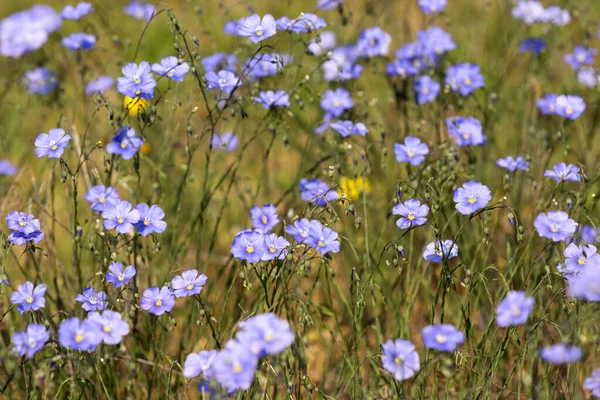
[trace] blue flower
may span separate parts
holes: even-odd
[[[406,229],[410,227],[422,226],[427,220],[427,216],[429,212],[429,207],[425,204],[421,204],[417,199],[410,199],[402,203],[396,204],[392,210],[392,214],[402,216],[397,220],[396,225],[401,229]]]
[[[534,304],[534,299],[526,296],[525,292],[519,291],[510,291],[499,304],[496,309],[496,323],[501,327],[507,327],[513,325],[522,325],[526,323],[530,313],[532,312]]]
[[[117,288],[129,284],[132,278],[136,275],[136,271],[133,265],[127,266],[123,271],[123,265],[119,262],[115,262],[110,264],[108,270],[106,274],[106,281],[113,284]]]
[[[123,320],[121,314],[117,312],[109,310],[106,310],[101,314],[97,312],[93,312],[88,315],[88,320],[97,323],[102,328],[102,341],[109,345],[115,345],[121,342],[123,337],[129,333],[129,326],[127,322]]]
[[[525,0],[517,2],[515,6],[512,10],[512,16],[517,19],[521,20],[527,24],[527,25],[531,25],[535,22],[542,22],[545,13],[545,9],[543,5],[536,0]]]
[[[103,310],[107,307],[108,303],[106,300],[107,297],[105,291],[98,291],[97,294],[93,287],[89,287],[82,290],[82,294],[77,294],[76,301],[82,303],[82,308],[86,311],[90,311]]]
[[[575,120],[586,110],[586,105],[581,97],[572,95],[561,95],[556,98],[556,114],[563,117],[573,120]]]
[[[420,370],[420,359],[418,353],[416,352],[414,344],[409,341],[401,339],[396,339],[394,342],[389,340],[382,345],[382,362],[383,368],[392,374],[396,380],[401,381],[409,379],[414,376],[416,372]]]
[[[518,170],[526,171],[530,163],[523,158],[525,157],[519,156],[515,159],[513,156],[508,156],[504,158],[500,158],[496,161],[496,165],[507,170],[512,173]]]
[[[95,185],[97,186],[92,186],[84,196],[84,199],[90,203],[91,203],[91,209],[96,212],[102,213],[107,206],[114,206],[119,199],[119,195],[117,191],[114,187],[110,186],[108,188],[103,185]]]
[[[555,114],[556,110],[556,101],[558,96],[556,94],[548,93],[544,97],[537,100],[536,104],[538,108],[543,114],[548,115]]]
[[[262,91],[259,93],[259,97],[255,97],[254,100],[257,103],[262,105],[266,109],[273,107],[289,107],[290,105],[289,95],[283,90],[278,90],[274,92],[269,90],[270,91]]]
[[[571,19],[570,14],[568,10],[564,10],[557,6],[550,6],[545,9],[541,19],[543,23],[544,22],[551,23],[558,26],[563,26],[567,24]]]
[[[36,139],[34,144],[36,148],[35,151],[38,158],[46,156],[49,158],[60,158],[71,139],[71,135],[65,134],[64,130],[60,128],[50,129],[48,134],[44,133],[40,134]]]
[[[104,93],[113,86],[115,80],[111,77],[106,75],[102,75],[96,79],[89,82],[86,86],[86,95],[92,95],[98,93]]]
[[[122,67],[121,71],[124,76],[117,78],[117,91],[125,96],[133,98],[137,97],[144,98],[153,98],[156,81],[152,74],[150,65],[147,61],[142,61],[139,66],[134,63],[129,63]]]
[[[338,197],[338,193],[332,189],[324,182],[318,179],[309,179],[303,178],[299,180],[299,185],[302,200],[311,202],[318,206],[322,207],[326,206],[327,202],[334,202]]]
[[[595,246],[591,245],[583,246],[585,245],[578,246],[571,242],[564,250],[563,255],[565,258],[565,266],[563,267],[561,272],[566,275],[577,274],[589,265],[599,267],[600,269],[600,257]]]
[[[389,49],[391,44],[391,36],[379,27],[373,27],[364,30],[359,34],[357,46],[362,56],[367,57],[385,56],[389,53]]]
[[[201,60],[203,67],[206,72],[219,70],[223,69],[235,72],[237,68],[238,58],[234,54],[218,52],[206,57]]]
[[[464,342],[464,333],[456,329],[453,325],[447,324],[439,324],[435,325],[429,325],[422,329],[421,333],[424,346],[430,349],[435,349],[442,352],[453,352],[458,346]]]
[[[426,30],[422,30],[417,33],[417,39],[415,44],[417,49],[417,54],[419,57],[423,57],[435,65],[437,58],[450,51],[456,49],[456,44],[453,40],[451,35],[439,27],[432,27]],[[470,69],[474,70],[473,65]],[[465,66],[470,64],[461,64]],[[474,74],[476,73],[472,72],[470,73]]]
[[[253,80],[258,80],[265,77],[279,74],[283,68],[283,67],[287,65],[291,59],[291,56],[274,53],[261,53],[255,55],[247,60],[245,64],[246,73],[249,78]]]
[[[326,52],[335,48],[336,41],[336,37],[334,32],[328,31],[324,31],[319,34],[315,39],[310,40],[307,46],[307,51],[311,54],[317,56],[323,55]]]
[[[595,88],[600,81],[599,76],[593,68],[589,67],[582,67],[577,74],[577,81],[581,84],[589,88]]]
[[[183,297],[195,295],[200,293],[205,285],[207,280],[207,276],[203,274],[198,275],[198,271],[194,270],[185,270],[182,274],[177,276],[172,279],[171,284],[173,290],[176,297]]]
[[[302,243],[308,238],[311,225],[317,226],[318,228],[319,222],[317,221],[310,221],[305,218],[295,221],[293,225],[286,226],[286,233],[294,237],[294,238],[298,243]]]
[[[44,233],[41,231],[39,219],[34,219],[34,216],[30,214],[22,213],[15,211],[11,211],[6,215],[6,219],[9,229],[15,231],[10,233],[8,238],[11,243],[18,245],[23,245],[30,241],[37,243],[44,239]]]
[[[574,220],[570,219],[567,213],[560,211],[550,211],[547,213],[540,213],[536,218],[534,222],[534,226],[540,236],[548,238],[556,242],[563,241],[572,237],[576,230],[576,224]]]
[[[74,350],[87,351],[93,351],[103,339],[104,334],[103,333],[102,326],[96,322],[86,319],[82,321],[75,317],[73,317],[64,321],[59,325],[58,332],[58,340],[61,346]]]
[[[576,46],[573,50],[573,54],[568,54],[564,56],[564,60],[573,70],[577,70],[586,65],[593,64],[594,58],[597,53],[596,49],[587,49],[583,46]]]
[[[445,82],[450,86],[452,90],[459,93],[465,97],[477,89],[484,87],[484,78],[481,73],[478,65],[472,64],[464,63],[461,64],[450,66],[446,69],[446,75]]]
[[[485,145],[487,137],[483,133],[483,129],[480,121],[474,118],[453,117],[453,118],[446,118],[446,124],[449,130],[450,136],[456,138],[456,144],[461,147],[466,146],[470,146]]]
[[[489,188],[479,182],[474,181],[464,182],[462,187],[458,188],[454,191],[453,200],[456,204],[456,209],[462,214],[467,215],[472,213],[485,207],[492,198],[491,192]]]
[[[277,30],[277,25],[273,16],[269,14],[264,15],[262,18],[256,14],[241,19],[238,23],[238,36],[248,37],[251,42],[256,43],[275,35]]]
[[[396,162],[407,162],[414,166],[418,166],[424,161],[425,157],[429,152],[429,148],[425,143],[421,142],[419,138],[408,136],[405,139],[404,144],[394,143],[394,151],[396,158]]]
[[[65,20],[80,20],[84,16],[94,11],[92,4],[87,2],[80,2],[74,6],[68,5],[64,7],[60,13],[61,18]]]
[[[126,160],[132,159],[144,142],[140,136],[136,136],[134,128],[126,126],[122,126],[112,140],[113,141],[106,146],[106,151],[111,154],[121,155]]]
[[[236,87],[241,86],[242,82],[241,78],[236,77],[234,73],[226,70],[222,70],[217,73],[210,71],[206,73],[205,78],[207,82],[207,89],[210,90],[214,89],[218,89],[228,94],[236,88]]]
[[[17,291],[12,293],[10,299],[13,304],[17,305],[17,309],[20,314],[29,311],[36,311],[45,307],[45,299],[44,297],[47,289],[45,285],[41,284],[34,287],[32,282],[28,281],[18,286]]]
[[[542,51],[546,48],[547,44],[543,39],[531,37],[524,40],[519,47],[519,52],[526,52],[528,51],[535,55],[540,55]]]
[[[345,81],[358,78],[362,71],[362,66],[356,63],[359,56],[359,49],[353,45],[338,47],[328,54],[328,60],[322,64],[323,76],[326,81]]]
[[[331,10],[341,5],[342,4],[344,0],[318,0],[317,3],[316,8],[320,10]]]
[[[576,362],[580,360],[583,356],[583,352],[581,348],[570,344],[562,343],[542,348],[540,351],[540,355],[543,360],[555,365],[559,365]]]
[[[340,251],[340,243],[338,240],[338,233],[328,227],[324,227],[318,222],[309,226],[309,236],[306,238],[305,243],[310,246],[315,248],[320,254],[324,255],[330,252],[337,253]]]
[[[223,30],[223,32],[229,35],[239,36],[239,25],[238,21],[230,20],[225,23]]]
[[[142,236],[147,236],[154,232],[161,233],[165,231],[168,224],[162,220],[165,215],[163,210],[157,205],[152,205],[151,207],[144,203],[140,203],[135,208],[139,214],[139,221],[135,225],[138,233]]]
[[[427,74],[416,79],[414,88],[416,93],[417,103],[422,105],[435,100],[440,90],[441,86],[438,82],[431,79]]]
[[[149,312],[150,313],[158,316],[171,311],[175,304],[175,297],[173,291],[166,286],[161,287],[163,288],[153,287],[144,290],[141,300],[141,308]]]
[[[572,298],[595,302],[600,302],[600,264],[590,264],[584,268],[578,273],[572,276],[568,276],[568,293]]]
[[[302,13],[299,17],[295,19],[291,19],[287,17],[283,17],[276,20],[278,30],[287,31],[295,33],[312,33],[313,31],[322,29],[327,26],[326,21],[322,18],[312,13]]]
[[[73,33],[68,36],[64,37],[61,42],[62,46],[72,51],[79,50],[91,50],[95,45],[97,39],[94,35],[83,33]]]
[[[359,122],[355,124],[352,121],[346,120],[342,121],[338,121],[332,122],[329,126],[343,137],[345,138],[352,135],[359,135],[364,137],[369,131],[363,122]]]
[[[420,70],[420,68],[416,66],[414,62],[408,59],[397,59],[391,63],[387,63],[386,70],[387,75],[392,76],[398,76],[402,78],[409,76],[413,76],[417,75]]]
[[[24,79],[25,84],[28,86],[29,93],[34,94],[48,95],[54,91],[58,87],[59,83],[55,75],[47,69],[43,67],[40,67],[35,69],[31,70],[25,72]]]
[[[247,390],[251,385],[254,379],[254,375],[258,362],[258,357],[250,351],[250,347],[235,340],[229,340],[224,348],[219,351],[213,363],[212,370],[215,380],[226,389],[229,394],[232,394],[238,390]]]
[[[161,58],[161,63],[159,64],[156,63],[152,65],[152,71],[159,75],[164,76],[174,81],[183,82],[184,76],[188,73],[190,69],[189,65],[185,62],[180,63],[178,58],[173,56]]]
[[[341,116],[345,111],[351,109],[353,106],[353,101],[348,91],[339,87],[338,89],[334,90],[327,90],[324,94],[321,100],[320,105],[322,109],[326,112],[326,119],[337,118]]]
[[[215,350],[210,350],[208,351],[201,351],[198,353],[192,353],[187,356],[184,364],[183,375],[188,379],[194,378],[201,374],[202,374],[204,379],[208,380],[212,380],[213,377],[212,368],[215,359],[218,352]]]
[[[580,169],[574,165],[562,162],[554,165],[552,170],[546,170],[543,176],[553,178],[558,184],[562,181],[567,181],[580,182]]]
[[[272,260],[276,258],[280,259],[284,259],[287,254],[287,248],[291,245],[285,238],[274,233],[264,235],[264,241],[265,251],[261,259],[263,261],[268,261]]]
[[[129,3],[123,10],[125,14],[135,19],[139,20],[150,21],[154,13],[155,9],[154,5],[145,2],[141,2],[134,0]]]
[[[434,242],[430,242],[427,246],[423,254],[423,258],[428,261],[436,263],[440,263],[445,258],[450,259],[458,256],[459,248],[458,250],[458,245],[451,240],[447,240],[443,241],[443,242],[439,240]]]
[[[217,149],[223,150],[227,152],[231,152],[237,149],[238,143],[238,137],[231,132],[227,132],[220,135],[216,133],[212,137],[212,141],[211,141],[213,149]]]
[[[591,391],[592,395],[598,398],[600,398],[600,368],[597,368],[592,372],[590,376],[585,379],[584,384],[584,388],[589,391]]]
[[[264,233],[268,232],[280,222],[279,216],[277,214],[276,207],[272,204],[266,204],[261,207],[255,206],[251,208],[250,213],[252,223],[254,228],[259,231]]]
[[[586,226],[581,227],[580,231],[581,239],[586,242],[592,244],[598,241],[598,232],[593,226],[589,225],[584,225]]]
[[[430,14],[438,12],[444,11],[446,6],[447,0],[419,0],[418,3],[419,7],[422,9],[425,14]]]
[[[60,28],[62,21],[60,17],[52,7],[38,4],[27,10],[16,12],[7,17],[0,22],[0,55],[18,58],[24,54],[42,47],[47,41],[50,34]]]
[[[18,331],[12,335],[12,340],[13,346],[12,350],[16,355],[21,356],[27,355],[27,357],[32,358],[34,354],[41,350],[50,337],[50,331],[42,324],[28,324],[26,331]]]
[[[107,205],[102,214],[104,220],[103,224],[106,230],[116,229],[117,233],[125,234],[130,232],[133,227],[140,219],[140,214],[138,210],[134,209],[130,203],[126,201],[117,201],[115,205]]]
[[[0,176],[8,176],[13,175],[18,171],[16,167],[11,164],[10,161],[6,160],[0,160]]]
[[[254,231],[248,229],[242,231],[237,234],[232,243],[231,253],[234,257],[242,260],[246,260],[251,263],[260,261],[266,250],[264,243],[264,236],[262,232]]]
[[[272,313],[264,313],[249,318],[239,324],[241,331],[237,334],[236,338],[238,342],[249,347],[252,353],[259,357],[279,354],[292,345],[294,341],[294,334],[290,328],[289,323],[281,319]]]

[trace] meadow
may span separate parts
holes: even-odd
[[[0,326],[0,399],[577,399],[600,398],[600,256],[597,251],[600,220],[597,192],[600,188],[600,6],[596,0],[374,0],[164,0],[156,2],[108,0],[84,3],[19,1],[0,3]]]

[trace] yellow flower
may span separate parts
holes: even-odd
[[[137,116],[140,111],[145,112],[148,107],[148,101],[145,99],[137,97],[133,98],[125,96],[124,101],[124,109],[128,112],[130,116]]]
[[[345,177],[340,177],[340,183],[341,193],[345,193],[347,197],[353,200],[357,200],[364,190],[364,195],[368,195],[371,191],[370,184],[366,178],[358,177],[354,179],[349,178]]]
[[[151,150],[151,146],[148,142],[144,142],[140,148],[140,152],[147,155],[150,154]]]

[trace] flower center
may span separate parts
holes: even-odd
[[[402,363],[402,359],[400,357],[396,357],[394,358],[394,362],[396,365],[400,365]]]
[[[258,26],[260,27],[257,27],[256,34],[256,36],[262,36],[263,34],[263,32],[262,27]]]
[[[416,217],[412,214],[409,214],[407,217],[408,220],[413,221],[415,218]]]
[[[150,221],[149,217],[144,217],[144,219],[143,223],[145,226],[149,226],[150,225]]]
[[[137,77],[134,77],[134,82],[137,86],[138,85],[141,83],[141,79]]]
[[[169,71],[167,74],[168,77],[170,77],[174,76],[174,72],[173,71]]]
[[[414,153],[409,151],[407,154],[408,157],[411,158],[414,156]]]
[[[112,332],[111,331],[111,327],[107,325],[103,327],[103,331],[106,333]]]
[[[306,231],[301,231],[300,233],[301,237],[306,238],[308,236],[308,232]]]
[[[53,151],[57,149],[58,147],[55,142],[56,141],[51,141],[50,144],[51,151],[52,149]]]
[[[334,108],[335,107],[339,107],[341,105],[340,101],[336,99],[336,100],[333,101]]]
[[[520,315],[521,313],[520,309],[518,308],[514,308],[512,313],[515,317]]]
[[[559,231],[558,230],[557,226],[553,224],[551,227],[551,232],[555,233]]]
[[[242,367],[240,363],[238,362],[234,362],[233,367],[234,372],[236,373],[240,373],[242,371]]]
[[[323,247],[325,243],[324,242],[323,240],[319,240],[318,242],[318,246],[321,247]]]
[[[20,226],[22,227],[28,224],[27,223],[27,222],[23,220],[20,220],[19,223]]]
[[[254,252],[254,247],[252,245],[248,245],[247,247],[247,251],[250,255],[251,254]]]
[[[155,303],[155,305],[159,307],[162,306],[162,301],[161,299],[157,299]]]
[[[424,94],[428,94],[429,93],[429,89],[425,87],[425,88],[422,89],[422,93]]]
[[[90,303],[90,304],[95,305],[97,301],[95,297],[93,297],[89,299]]]
[[[263,216],[261,219],[261,220],[263,224],[267,224],[268,220],[266,216]]]
[[[567,107],[565,111],[567,112],[565,113],[569,115],[573,113],[573,109],[571,107]]]
[[[437,334],[436,337],[436,341],[441,344],[445,343],[447,340],[447,339],[444,335],[440,334]]]
[[[271,332],[266,332],[268,333],[265,333],[264,337],[265,341],[269,342],[273,340],[273,336],[272,336]]]
[[[581,265],[585,264],[586,259],[584,257],[580,257],[577,262],[578,262],[579,265]]]
[[[33,303],[33,299],[30,295],[26,300],[28,304],[29,304]]]
[[[122,217],[118,217],[117,220],[118,223],[120,224],[124,223],[124,218]]]
[[[37,344],[36,341],[35,341],[31,339],[30,338],[29,343],[30,348],[34,349],[35,348]]]
[[[104,203],[105,201],[105,197],[100,197],[98,200],[99,203]]]
[[[117,281],[124,281],[124,277],[123,274],[120,274],[117,279],[119,280]]]
[[[191,284],[190,283],[187,287],[187,290],[192,290],[193,289],[193,285]]]
[[[467,85],[471,85],[472,83],[471,79],[467,77],[467,78],[464,79],[464,84]]]
[[[222,87],[226,86],[227,82],[227,80],[223,78],[222,78],[218,80],[218,83],[220,87]]]
[[[470,196],[468,201],[469,201],[470,204],[474,204],[476,202],[476,198],[474,196]]]
[[[270,247],[269,251],[272,253],[275,253],[276,251],[277,250],[273,247]]]
[[[469,139],[470,135],[469,133],[463,133],[463,139]]]
[[[136,90],[135,94],[138,95],[142,94],[141,93],[141,90],[137,89],[139,90]]]
[[[75,341],[78,343],[82,342],[84,338],[82,334],[78,333],[75,337]]]

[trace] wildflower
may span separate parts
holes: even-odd
[[[325,31],[320,33],[315,39],[311,39],[308,44],[307,47],[308,52],[313,55],[318,56],[322,55],[328,51],[335,48],[336,41],[336,37],[334,32],[329,31]]]
[[[453,352],[458,346],[464,342],[464,333],[456,329],[453,325],[447,324],[439,324],[435,325],[429,325],[422,329],[421,333],[424,346],[430,349],[435,349],[444,352]]]
[[[583,352],[581,348],[570,344],[562,343],[542,348],[540,351],[540,355],[543,360],[552,363],[550,364],[558,365],[576,362],[580,360],[583,356]]]
[[[535,22],[541,22],[545,13],[545,9],[543,5],[537,1],[533,0],[529,0],[525,1],[521,1],[517,2],[515,6],[512,10],[512,16],[517,19],[521,20],[527,24],[527,25],[531,25]]]
[[[47,288],[45,285],[41,284],[34,287],[33,283],[27,280],[26,282],[18,286],[17,291],[12,293],[10,299],[13,304],[17,305],[17,309],[21,315],[22,314],[28,311],[36,311],[45,307],[45,300],[44,296],[46,292]]]
[[[172,279],[171,285],[173,289],[173,292],[176,297],[183,297],[195,295],[200,293],[205,285],[207,280],[207,276],[203,274],[198,275],[198,271],[194,270],[185,270],[182,274],[177,276]]]
[[[452,117],[454,118],[447,118],[446,124],[449,130],[449,134],[456,139],[456,144],[461,147],[470,145],[474,146],[479,145],[485,145],[486,141],[486,137],[483,133],[483,129],[479,120],[472,118]]]
[[[600,265],[596,264],[592,264],[583,268],[578,274],[568,277],[569,290],[568,290],[570,297],[583,300],[595,302],[600,302]]]
[[[344,0],[318,0],[317,3],[316,8],[320,10],[330,10],[335,8],[339,6],[343,3]]]
[[[574,165],[562,162],[553,166],[553,170],[546,170],[543,176],[553,178],[558,184],[562,181],[569,181],[580,182],[580,169]]]
[[[593,226],[589,225],[584,225],[586,226],[581,227],[580,231],[581,239],[586,242],[592,244],[598,241],[598,232]]]
[[[75,317],[73,317],[64,321],[59,325],[58,332],[58,339],[61,346],[74,350],[87,351],[93,351],[100,344],[104,337],[103,333],[102,326],[96,322],[86,319],[82,321]]]
[[[218,52],[206,57],[201,60],[203,67],[206,72],[219,70],[224,69],[232,72],[236,72],[237,67],[238,59],[234,54]]]
[[[231,132],[227,132],[220,135],[216,133],[213,134],[211,144],[214,149],[221,149],[227,152],[231,152],[237,149],[238,143],[238,137]]]
[[[585,245],[579,246],[571,242],[565,249],[563,253],[565,260],[565,266],[562,273],[568,273],[575,274],[579,272],[589,265],[600,267],[600,257],[595,246],[591,245],[583,246]]]
[[[534,222],[534,226],[541,237],[545,237],[557,242],[563,241],[573,236],[576,229],[576,224],[574,220],[570,219],[567,213],[560,211],[550,211],[547,213],[540,213],[536,218]]]
[[[600,398],[600,368],[597,368],[592,372],[590,376],[585,379],[584,384],[584,388],[587,390],[591,391],[592,395],[593,396],[599,398]]]
[[[264,237],[262,232],[249,230],[242,231],[237,234],[232,243],[231,253],[234,257],[242,260],[246,260],[251,263],[260,261],[265,252]]]
[[[152,205],[151,207],[144,203],[140,203],[135,208],[139,214],[139,219],[135,225],[139,234],[143,236],[147,236],[154,232],[161,233],[165,231],[168,224],[162,220],[165,215],[163,210],[157,205]]]
[[[74,6],[68,5],[63,8],[60,14],[62,19],[73,20],[80,20],[84,16],[94,11],[92,4],[87,2],[80,2]]]
[[[148,100],[140,97],[136,97],[132,98],[124,95],[123,107],[125,112],[130,116],[137,116],[140,112],[145,113],[148,108]]]
[[[251,208],[250,213],[252,223],[255,229],[264,233],[268,232],[275,226],[280,222],[279,216],[277,214],[276,208],[273,204],[268,204],[261,207],[255,206]]]
[[[453,258],[458,256],[458,245],[451,240],[447,240],[443,241],[443,242],[439,240],[434,242],[430,242],[427,246],[423,254],[423,258],[428,261],[432,262],[437,263],[441,262],[444,258],[448,259]]]
[[[429,76],[425,75],[416,79],[414,88],[416,93],[417,99],[417,103],[422,105],[435,100],[440,90],[441,86],[439,83],[433,80]]]
[[[259,93],[259,97],[255,97],[254,100],[257,104],[262,104],[263,108],[268,109],[274,107],[290,107],[290,102],[288,94],[282,90],[278,90],[274,92],[272,91],[262,91]]]
[[[106,274],[106,281],[113,284],[117,288],[129,284],[132,278],[136,275],[136,271],[133,265],[126,266],[124,270],[121,262],[115,262],[110,264],[108,270]]]
[[[547,44],[543,39],[531,37],[524,40],[519,47],[519,52],[530,52],[536,56],[540,55],[542,51],[546,48]]]
[[[296,33],[312,33],[313,31],[322,29],[327,26],[326,21],[322,18],[312,13],[301,13],[299,17],[293,20],[287,17],[282,17],[277,20],[277,29],[291,32]]]
[[[27,10],[20,11],[12,14],[0,21],[0,55],[18,58],[27,53],[38,49],[46,43],[50,34],[60,28],[62,21],[60,17],[51,6],[38,4]]]
[[[420,69],[414,66],[413,62],[407,59],[397,59],[393,62],[387,64],[386,69],[386,73],[390,76],[398,76],[404,78],[408,76],[412,76],[417,75]]]
[[[341,193],[345,193],[347,197],[353,200],[357,200],[362,194],[368,195],[371,191],[371,187],[366,177],[357,177],[353,179],[341,176],[340,179],[340,187]]]
[[[359,49],[355,46],[350,45],[336,48],[328,54],[328,60],[323,63],[322,68],[325,81],[344,81],[358,78],[362,71],[362,66],[356,63],[359,56]]]
[[[13,346],[12,351],[19,356],[27,355],[27,357],[31,358],[44,347],[45,343],[49,340],[50,332],[43,324],[28,324],[26,331],[18,331],[12,335],[12,340]]]
[[[536,103],[538,108],[543,114],[548,115],[554,114],[556,111],[556,101],[558,96],[556,94],[548,93],[542,98],[538,99]]]
[[[287,321],[281,319],[272,313],[264,313],[249,318],[239,324],[241,331],[237,334],[236,339],[241,343],[249,347],[252,353],[259,357],[280,354],[294,342],[294,335]]]
[[[417,33],[417,40],[415,44],[418,56],[425,58],[427,62],[434,64],[439,57],[448,52],[456,49],[456,43],[453,41],[452,36],[441,28],[436,26],[426,30],[422,30]],[[475,71],[479,72],[479,67],[475,65],[463,64],[456,66],[459,70],[462,68],[466,70],[468,65],[471,71],[466,75],[476,75]],[[419,65],[419,70],[423,67]],[[483,80],[481,84],[483,87]]]
[[[284,259],[287,254],[286,248],[290,247],[290,244],[285,238],[274,233],[264,235],[264,242],[265,250],[263,255],[261,259],[263,261],[268,261],[272,260],[276,258],[280,259]]]
[[[530,313],[532,312],[534,304],[534,299],[526,296],[525,292],[519,291],[510,291],[499,304],[496,309],[496,323],[501,327],[507,327],[513,325],[521,325],[525,324]]]
[[[239,36],[239,25],[238,21],[230,20],[225,23],[223,30],[223,32],[229,35],[238,36]]]
[[[65,134],[64,130],[60,128],[50,129],[48,134],[44,133],[40,134],[35,140],[36,154],[38,158],[46,156],[49,158],[60,158],[71,139],[71,135]]]
[[[166,312],[170,312],[175,304],[175,297],[173,291],[164,285],[160,290],[158,287],[151,287],[144,290],[141,300],[141,308],[152,314],[159,316]]]
[[[574,70],[579,70],[582,66],[586,65],[593,64],[595,55],[598,52],[594,49],[587,49],[583,46],[576,46],[573,50],[573,54],[568,54],[564,56],[564,61]]]
[[[129,326],[127,322],[123,320],[121,314],[117,312],[109,310],[106,310],[101,314],[97,312],[93,312],[88,315],[88,320],[96,323],[101,326],[102,332],[102,341],[109,345],[115,345],[121,342],[123,337],[129,333]]]
[[[89,96],[98,93],[104,93],[113,86],[115,80],[111,77],[106,75],[102,75],[96,79],[89,82],[86,86],[85,93]]]
[[[111,154],[121,155],[126,160],[132,159],[144,142],[140,136],[136,136],[134,128],[126,126],[122,126],[112,140],[113,141],[106,146],[106,151]]]
[[[541,17],[541,22],[548,22],[558,26],[563,26],[567,24],[571,19],[570,14],[568,10],[564,10],[557,6],[550,6],[546,8]]]
[[[320,254],[324,255],[329,252],[336,253],[340,252],[340,243],[337,239],[339,234],[328,227],[324,227],[319,223],[317,224],[311,224],[309,228],[309,236],[305,239],[306,244],[316,249]]]
[[[101,213],[107,206],[112,205],[114,206],[119,199],[119,195],[116,189],[112,186],[106,187],[103,185],[97,185],[91,187],[85,195],[84,198],[87,202],[91,203],[91,208],[93,211]]]
[[[275,20],[272,15],[268,14],[264,15],[261,20],[259,15],[255,14],[241,19],[238,24],[238,35],[246,37],[253,43],[257,43],[270,37],[276,35],[277,27]]]
[[[211,380],[213,376],[212,367],[215,359],[218,352],[215,350],[211,350],[207,351],[201,351],[198,353],[192,353],[187,356],[184,363],[183,376],[189,379],[194,378],[201,374],[202,374],[204,379]]]
[[[450,66],[446,69],[446,76],[445,83],[451,87],[453,91],[460,93],[462,96],[466,97],[475,90],[484,87],[484,79],[481,74],[479,66],[474,64],[463,63],[461,64]]]
[[[385,56],[388,54],[391,43],[391,36],[379,27],[373,27],[364,30],[359,34],[357,46],[360,50],[361,55],[366,57]]]
[[[150,21],[155,12],[155,8],[152,4],[135,0],[129,3],[124,9],[124,13],[129,16],[135,19],[139,20]]]
[[[149,63],[145,61],[142,61],[139,66],[134,63],[129,63],[122,67],[123,76],[117,79],[117,91],[125,96],[133,98],[137,97],[142,98],[153,98],[154,90],[156,86],[156,81],[151,72],[151,68]]]
[[[11,164],[8,160],[0,160],[0,176],[8,176],[13,175],[17,172],[17,168]]]
[[[583,67],[578,71],[577,76],[577,81],[581,84],[589,88],[595,88],[600,82],[600,75],[597,75],[596,71],[592,68],[588,67]]]
[[[337,192],[329,187],[326,183],[318,179],[310,179],[302,178],[299,182],[302,200],[311,202],[320,207],[326,206],[327,202],[334,202],[338,197]]]
[[[467,215],[485,207],[492,198],[490,189],[479,182],[474,181],[464,182],[462,187],[455,190],[453,198],[454,202],[456,202],[456,209],[462,214]]]
[[[420,359],[418,353],[416,352],[414,344],[409,341],[401,339],[396,339],[394,342],[390,340],[386,341],[382,346],[383,353],[382,358],[382,364],[384,369],[393,374],[395,379],[399,381],[407,380],[414,376],[416,372],[420,370]]]
[[[397,162],[409,162],[411,165],[416,166],[420,165],[424,160],[426,155],[429,153],[429,149],[427,145],[421,142],[419,138],[408,136],[405,140],[404,144],[394,143],[394,151],[396,158]]]
[[[427,220],[427,216],[429,212],[429,207],[425,204],[421,205],[420,201],[415,199],[409,199],[403,203],[399,203],[395,205],[392,211],[392,215],[399,215],[402,217],[396,221],[396,225],[401,229],[406,229],[410,227],[422,226]]]
[[[217,73],[210,71],[206,73],[205,78],[207,82],[207,89],[210,90],[214,89],[218,89],[228,94],[232,92],[236,87],[241,86],[242,82],[241,78],[236,77],[234,73],[226,70],[222,70]]]
[[[530,163],[523,158],[525,157],[519,156],[515,159],[513,156],[508,156],[504,158],[500,158],[496,161],[496,165],[507,170],[512,173],[518,170],[526,171]]]
[[[24,81],[28,87],[29,93],[34,94],[48,95],[54,91],[58,87],[59,83],[55,75],[47,69],[43,67],[39,67],[25,72]]]
[[[286,232],[293,237],[299,243],[303,243],[308,238],[309,234],[309,230],[312,225],[318,227],[319,223],[318,221],[310,221],[305,218],[295,221],[293,225],[286,226]]]
[[[35,219],[33,215],[15,211],[11,211],[6,216],[7,225],[9,229],[14,230],[9,234],[8,238],[11,243],[18,245],[23,245],[30,241],[37,243],[44,239],[44,234],[40,229],[40,223],[38,219]]]
[[[182,82],[185,75],[189,72],[190,68],[187,62],[182,62],[180,63],[178,58],[173,56],[161,58],[161,63],[159,64],[156,63],[152,65],[152,71],[161,76],[165,76],[170,79],[175,81]]]
[[[109,206],[104,209],[102,216],[104,219],[104,226],[106,230],[116,229],[117,233],[125,234],[130,232],[133,227],[140,219],[140,212],[136,209],[132,209],[133,207],[130,202],[118,200],[114,206]]]
[[[352,135],[356,135],[365,136],[369,131],[364,124],[360,122],[355,124],[352,121],[346,120],[342,121],[336,121],[331,123],[330,127],[340,134],[344,138]]]
[[[447,0],[419,0],[418,3],[419,7],[422,9],[425,14],[429,14],[444,11],[446,6]]]
[[[586,106],[582,98],[578,96],[570,95],[561,95],[556,98],[556,114],[558,115],[572,120],[576,120],[585,110]]]
[[[245,64],[248,77],[254,80],[258,80],[265,77],[279,74],[283,67],[288,64],[290,60],[289,56],[276,53],[267,54],[263,53],[260,53],[247,60]]]
[[[218,352],[212,365],[212,370],[215,380],[231,394],[238,390],[247,390],[251,385],[254,379],[254,373],[258,363],[258,359],[248,346],[235,340],[229,340],[223,349]]]
[[[96,293],[94,287],[89,287],[82,290],[82,294],[77,294],[76,301],[82,303],[82,308],[86,311],[90,311],[103,310],[107,307],[108,303],[106,300],[107,297],[104,291],[100,291]]]
[[[95,36],[90,34],[82,33],[73,33],[68,36],[64,37],[61,42],[62,46],[72,51],[79,50],[91,50],[95,45],[97,40]]]
[[[339,87],[338,89],[334,90],[327,90],[324,94],[321,100],[320,104],[321,108],[325,111],[327,117],[333,118],[337,118],[341,116],[345,111],[351,109],[353,106],[353,101],[348,91]]]

